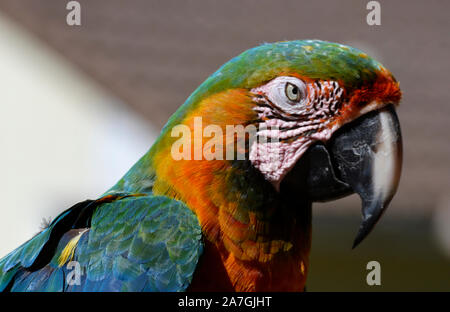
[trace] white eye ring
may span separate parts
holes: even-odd
[[[266,84],[252,90],[254,93],[263,92],[270,101],[272,103],[279,109],[284,112],[290,114],[300,114],[306,107],[307,88],[305,83],[301,80],[295,77],[289,76],[280,76],[270,81]]]

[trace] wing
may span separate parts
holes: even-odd
[[[21,291],[184,291],[189,285],[203,249],[201,229],[195,214],[183,203],[164,196],[118,194],[106,196],[96,201],[87,201],[76,205],[62,214],[45,230],[1,260],[0,261],[0,290]]]

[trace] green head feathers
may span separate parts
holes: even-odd
[[[203,99],[211,95],[228,89],[243,88],[250,89],[270,80],[282,73],[294,72],[305,77],[312,79],[334,80],[342,83],[348,89],[358,88],[364,84],[369,84],[375,80],[378,72],[384,68],[381,64],[357,49],[345,45],[319,40],[297,40],[272,43],[266,43],[248,50],[227,62],[198,87],[180,108],[171,118],[165,128],[170,128],[170,125],[179,122],[187,110],[195,109],[195,105]]]

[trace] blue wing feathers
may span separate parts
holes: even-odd
[[[69,272],[66,264],[59,266],[59,256],[66,245],[80,230],[68,229],[62,236],[48,263],[43,267],[33,271],[28,270],[41,252],[48,251],[42,248],[49,240],[51,232],[58,221],[0,261],[0,291],[8,287],[13,291],[183,291],[188,287],[203,249],[201,230],[196,215],[183,203],[166,197],[148,195],[150,196],[128,196],[111,202],[103,203],[93,210],[89,228],[85,230],[78,242],[72,260],[79,262],[81,275],[78,285],[69,283],[65,280]],[[64,220],[64,216],[60,216],[59,221]],[[71,213],[67,210],[65,216]]]

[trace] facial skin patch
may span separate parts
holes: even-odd
[[[295,77],[283,76],[273,79],[264,85],[250,90],[254,95],[253,100],[257,105],[254,109],[258,114],[260,121],[257,136],[268,138],[264,140],[255,140],[250,148],[250,161],[278,191],[281,182],[284,177],[313,142],[320,140],[325,141],[329,139],[337,127],[329,125],[339,114],[339,109],[342,104],[343,90],[336,81],[316,81],[306,83]],[[293,94],[299,94],[298,100],[294,101],[286,94],[287,84],[289,84],[289,91]]]

